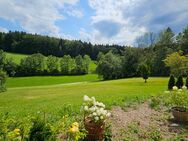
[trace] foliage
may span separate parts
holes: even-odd
[[[6,56],[6,54],[2,51],[4,50],[0,50],[0,69],[1,71],[4,67]]]
[[[188,87],[188,77],[187,75],[185,86]]]
[[[161,141],[162,139],[162,137],[160,129],[152,128],[151,128],[150,132],[149,130],[147,137],[148,135],[149,140],[154,141]]]
[[[30,127],[29,136],[29,141],[49,141],[47,140],[51,141],[55,140],[55,137],[51,136],[53,135],[52,130],[50,125],[48,124],[43,120],[39,118],[35,118],[37,119],[33,119],[31,129]]]
[[[177,107],[188,108],[188,104],[187,100],[188,98],[188,94],[187,87],[185,86],[182,87],[182,89],[178,89],[175,85],[173,88],[173,90],[170,95],[170,101],[171,105]]]
[[[107,125],[105,129],[104,137],[104,141],[112,141],[112,138],[111,140],[112,136],[112,132],[111,125]]]
[[[59,61],[57,57],[51,55],[49,56],[48,56],[46,61],[47,69],[50,74],[57,74],[59,69],[58,66],[59,68],[58,64],[58,60]]]
[[[46,56],[51,55],[59,57],[61,57],[65,55],[70,55],[71,57],[75,57],[79,55],[89,55],[92,60],[96,59],[99,52],[101,52],[105,53],[111,50],[116,50],[114,51],[118,52],[123,49],[118,45],[92,45],[91,43],[83,42],[79,40],[70,40],[62,39],[51,37],[34,34],[31,34],[23,32],[19,32],[17,31],[13,32],[9,31],[11,32],[5,33],[0,32],[0,49],[3,49],[4,51],[16,53],[27,54],[34,54],[39,52],[40,53]]]
[[[61,73],[67,75],[72,73],[75,67],[75,60],[72,59],[70,55],[66,55],[62,57],[60,61],[60,65]]]
[[[68,133],[68,137],[70,140],[77,141],[83,140],[86,136],[86,134],[85,133],[80,131],[79,126],[80,125],[76,122],[72,123],[71,127],[69,129]]]
[[[145,81],[146,84],[148,78],[150,74],[150,69],[148,65],[143,63],[139,65],[139,68],[138,68],[141,75]]]
[[[101,58],[98,63],[97,69],[96,69],[99,76],[103,76],[101,77],[105,80],[107,80],[121,78],[122,76],[122,64],[121,64],[122,62],[120,57],[115,55],[111,52],[109,52],[102,57]]]
[[[12,58],[10,59],[11,58],[7,59],[6,60],[4,65],[4,69],[10,77],[11,77],[15,76],[18,66],[13,60]]]
[[[30,76],[34,75],[38,75],[42,74],[43,70],[44,72],[45,66],[45,59],[43,55],[39,53],[38,54],[34,54],[23,59],[21,61],[19,68],[19,75],[24,75],[22,76],[26,75],[26,76],[30,75]]]
[[[187,73],[188,67],[188,56],[184,56],[182,52],[175,52],[167,56],[165,60],[164,61],[166,66],[169,67],[170,67],[171,74],[172,74],[177,77],[178,77]]]
[[[181,76],[179,76],[177,80],[176,85],[179,89],[181,89],[184,83],[183,82],[183,77]]]
[[[168,83],[168,90],[172,90],[173,86],[175,86],[175,79],[173,75],[171,75],[169,80]]]
[[[6,86],[5,85],[6,79],[7,77],[6,72],[5,72],[1,70],[0,71],[0,92],[2,92],[6,91]]]

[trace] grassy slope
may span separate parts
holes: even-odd
[[[129,101],[137,97],[141,98],[145,98],[149,96],[154,95],[166,89],[167,78],[150,78],[148,83],[144,83],[143,79],[139,78],[134,78],[130,79],[126,79],[110,81],[93,82],[73,84],[60,85],[46,86],[41,87],[19,88],[9,88],[8,91],[0,94],[0,113],[9,111],[10,115],[16,115],[20,117],[24,116],[24,115],[29,113],[34,115],[37,111],[56,112],[67,104],[71,104],[75,107],[73,108],[75,111],[79,111],[82,101],[83,95],[95,96],[99,101],[102,101],[109,106],[116,104],[120,104],[123,101]]]
[[[21,59],[27,56],[27,55],[20,54],[10,53],[6,53],[6,57],[8,58],[12,58],[13,59],[15,63],[19,64]]]

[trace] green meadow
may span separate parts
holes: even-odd
[[[149,97],[160,93],[167,89],[166,85],[168,80],[167,78],[149,78],[148,83],[144,83],[143,78],[136,78],[124,79],[109,81],[98,81],[97,76],[95,75],[87,75],[85,76],[72,76],[72,79],[70,76],[54,77],[43,77],[9,78],[7,82],[8,91],[0,94],[0,112],[4,113],[8,112],[10,115],[18,117],[23,117],[29,114],[35,114],[38,112],[56,113],[60,111],[67,105],[71,105],[71,106],[75,112],[79,112],[82,101],[84,95],[93,96],[97,98],[98,100],[103,102],[109,107],[113,105],[121,105],[136,99],[144,99]]]

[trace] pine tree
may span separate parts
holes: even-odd
[[[183,84],[183,77],[181,76],[179,76],[177,82],[176,81],[176,85],[180,90],[182,88]]]
[[[168,89],[171,90],[172,90],[173,86],[175,86],[175,79],[173,75],[171,75],[168,83]]]

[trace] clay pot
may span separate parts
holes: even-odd
[[[180,107],[174,107],[170,110],[172,110],[172,114],[173,114],[175,120],[181,122],[188,122],[188,109]]]
[[[84,125],[85,123],[85,129],[86,129],[88,133],[87,137],[89,141],[103,141],[104,135],[105,124],[104,122],[102,123],[97,123],[93,122],[90,118],[85,118]]]

